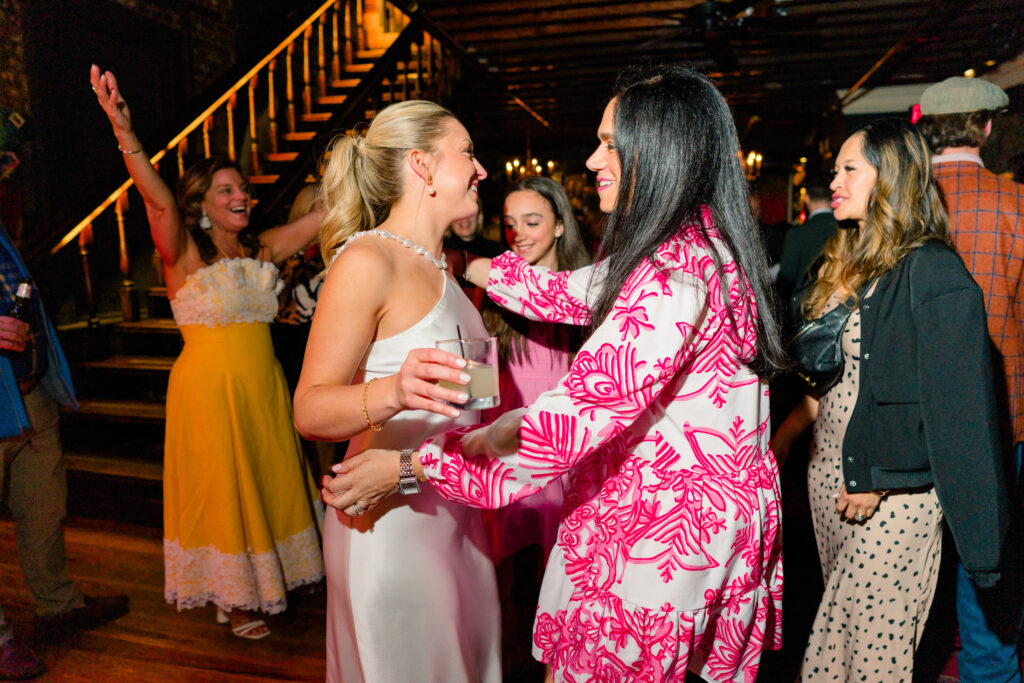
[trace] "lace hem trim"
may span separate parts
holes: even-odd
[[[184,549],[174,540],[164,538],[165,576],[165,599],[180,611],[213,603],[225,610],[240,609],[275,614],[287,608],[286,592],[322,580],[325,575],[319,537],[314,528],[310,528],[276,543],[276,549],[257,553],[250,550],[236,554],[225,553],[212,546]]]

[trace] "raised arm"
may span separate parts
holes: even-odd
[[[597,266],[588,266],[575,271],[564,271],[554,272],[542,266],[530,266],[526,260],[510,250],[492,259],[487,286],[488,296],[503,308],[533,320],[581,325],[590,325],[590,311],[588,303],[594,300],[597,291],[591,290],[591,280]],[[593,284],[599,287],[599,270]]]
[[[144,201],[154,244],[165,267],[174,268],[182,262],[191,246],[191,240],[178,212],[174,195],[152,165],[133,130],[129,109],[118,88],[116,79],[110,71],[102,72],[98,66],[92,65],[90,76],[90,82],[101,106],[109,119],[123,155],[125,165]]]
[[[284,261],[305,247],[316,237],[325,213],[323,207],[318,205],[313,211],[291,223],[268,229],[260,234],[260,239],[269,251],[268,259],[278,264]]]

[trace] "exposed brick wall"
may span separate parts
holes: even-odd
[[[27,114],[29,105],[28,84],[25,72],[25,59],[23,41],[22,16],[22,0],[0,0],[0,106],[20,111]]]
[[[233,0],[192,0],[184,3],[172,0],[113,0],[124,7],[162,25],[181,31],[190,48],[192,69],[189,75],[192,94],[201,91],[235,63],[236,55],[236,20]]]

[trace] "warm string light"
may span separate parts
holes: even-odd
[[[553,160],[542,161],[533,156],[527,161],[521,161],[518,157],[504,163],[506,175],[509,180],[515,180],[524,176],[534,176],[551,175],[555,168],[556,164]]]
[[[760,175],[763,157],[761,153],[754,151],[750,151],[744,160],[741,151],[740,156],[741,162],[743,163],[748,180],[756,180]]]

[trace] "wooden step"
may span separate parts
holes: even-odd
[[[356,59],[367,61],[375,61],[384,55],[386,51],[386,48],[378,48],[376,49],[357,50],[355,54]]]
[[[101,360],[79,363],[79,367],[101,370],[107,370],[121,372],[147,372],[164,373],[169,372],[174,362],[174,358],[163,356],[114,356]]]
[[[362,79],[360,78],[347,78],[345,79],[337,79],[331,81],[331,87],[337,89],[351,89],[358,86]]]
[[[352,73],[365,74],[372,70],[374,64],[371,62],[367,62],[363,63],[356,63],[344,65],[342,71],[346,73]]]
[[[163,423],[165,419],[165,404],[146,401],[119,400],[107,399],[79,399],[79,410],[61,409],[67,415],[72,415],[84,419],[95,419],[114,422],[125,422],[155,424]]]
[[[277,174],[262,174],[258,175],[252,175],[248,176],[248,180],[251,184],[258,185],[271,185],[277,182],[280,176]]]
[[[115,326],[118,331],[129,334],[154,334],[181,335],[173,318],[150,318],[148,319],[132,322],[124,322],[120,323]]]
[[[317,99],[318,104],[326,106],[335,106],[342,105],[347,99],[347,95],[330,95],[328,96],[324,96]]]
[[[153,459],[129,458],[112,456],[108,454],[72,452],[65,451],[64,455],[65,465],[69,471],[107,477],[117,477],[136,480],[160,482],[163,475],[162,452],[162,445],[159,445],[157,457]]]
[[[305,113],[300,115],[299,119],[305,123],[321,123],[330,120],[333,112],[315,112],[311,113]]]
[[[286,133],[283,135],[284,139],[288,141],[299,142],[311,141],[316,135],[316,131],[298,131],[300,132]]]
[[[273,162],[283,162],[285,163],[293,161],[297,158],[298,154],[297,152],[278,152],[276,153],[268,153],[266,156],[267,160]]]

